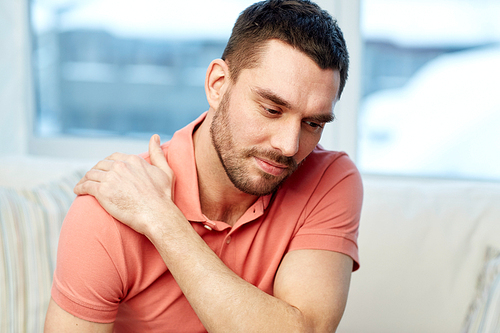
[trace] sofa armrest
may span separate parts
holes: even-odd
[[[84,174],[83,170],[70,172],[65,177],[45,184],[25,189],[21,189],[9,187],[0,187],[0,332],[42,332],[46,310],[48,305],[53,272],[55,268],[57,243],[62,222],[74,198],[73,187]]]

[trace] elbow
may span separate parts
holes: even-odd
[[[337,329],[340,322],[341,316],[328,316],[322,317],[312,316],[308,316],[302,312],[297,308],[293,307],[295,314],[294,319],[295,325],[293,325],[296,329],[292,332],[303,333],[334,333]]]

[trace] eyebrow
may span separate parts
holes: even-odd
[[[334,121],[335,120],[335,116],[332,112],[331,114],[325,114],[309,117],[308,116],[305,120],[311,121],[317,123],[329,123]]]
[[[267,89],[258,88],[254,88],[251,90],[262,98],[266,99],[278,105],[289,109],[291,108],[291,104],[273,92]],[[335,116],[333,112],[329,114],[324,114],[308,117],[307,116],[306,120],[318,123],[329,123],[335,121]]]
[[[289,109],[291,108],[291,104],[273,92],[267,89],[257,88],[252,88],[253,92],[265,99],[269,100],[274,103]]]

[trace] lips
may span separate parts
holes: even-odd
[[[286,165],[280,164],[273,161],[268,160],[256,157],[254,157],[259,167],[265,172],[274,176],[279,176],[283,174],[289,167]]]

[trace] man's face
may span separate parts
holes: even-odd
[[[236,148],[235,139],[235,134],[231,129],[231,123],[229,111],[230,97],[229,90],[223,97],[217,113],[215,115],[211,127],[211,131],[212,141],[227,175],[235,187],[245,193],[258,196],[272,193],[298,166],[294,158],[285,156],[274,150],[268,150],[255,146]],[[257,169],[258,177],[251,177],[249,171],[251,159],[260,159],[269,163],[280,167],[273,170],[266,171]]]
[[[245,193],[259,196],[272,193],[282,182],[296,170],[299,165],[318,143],[325,123],[333,119],[332,112],[340,81],[338,71],[320,69],[310,58],[283,42],[271,40],[268,44],[258,67],[241,71],[237,81],[230,83],[214,115],[211,127],[212,142],[228,177],[236,188]]]

